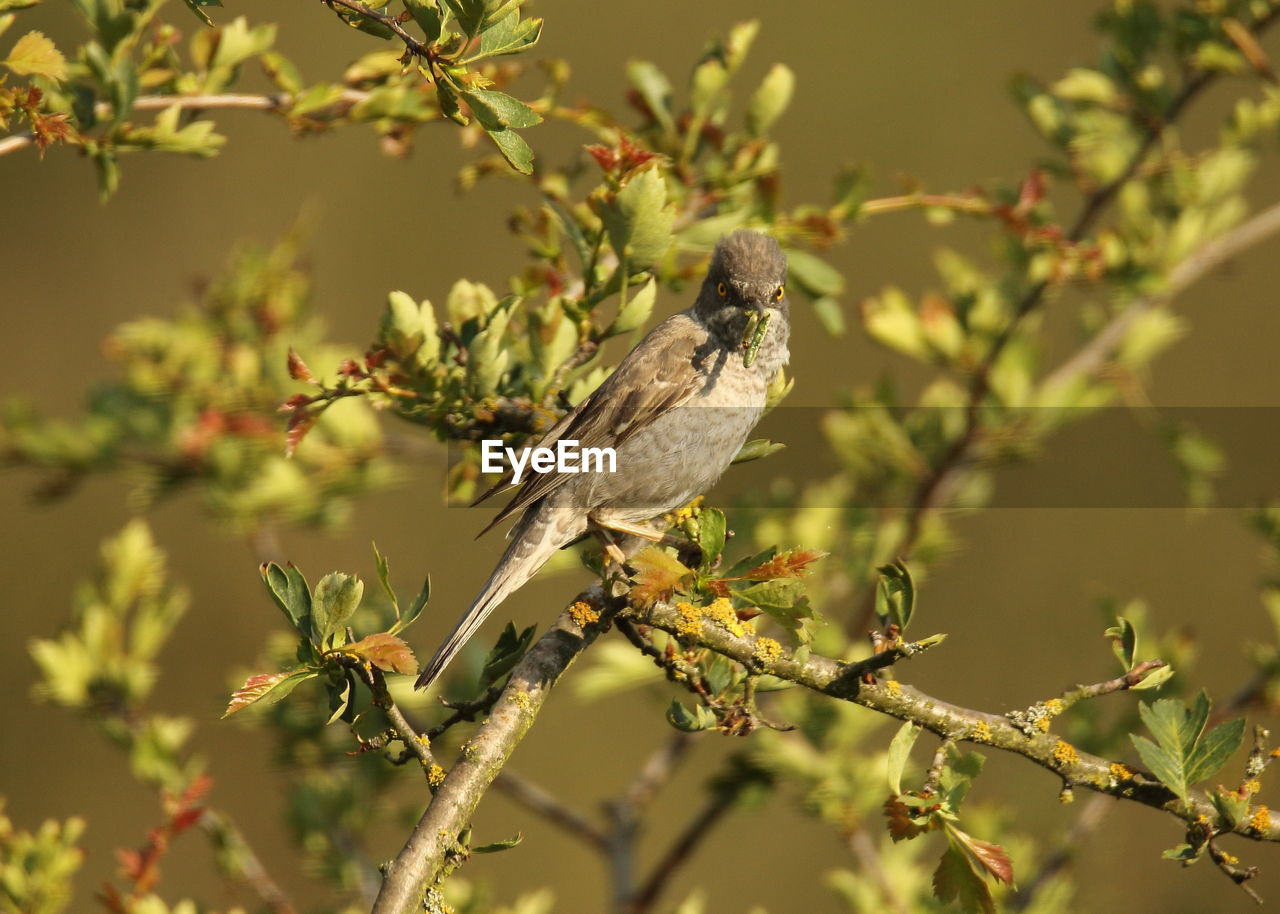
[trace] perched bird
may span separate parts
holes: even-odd
[[[612,447],[616,454],[615,472],[532,474],[491,525],[522,511],[509,536],[510,543],[486,584],[415,682],[418,689],[431,685],[489,615],[508,595],[525,583],[557,550],[591,532],[601,538],[613,559],[622,559],[617,533],[633,544],[663,537],[646,523],[707,490],[731,463],[765,409],[767,387],[788,360],[789,305],[785,289],[787,261],[776,239],[741,229],[719,241],[694,306],[670,317],[651,330],[603,383],[545,434],[537,446],[554,447],[557,441],[578,441],[580,449]]]

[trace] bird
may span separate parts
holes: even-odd
[[[498,605],[533,576],[560,549],[592,533],[603,541],[607,556],[621,564],[624,542],[633,549],[664,538],[648,522],[689,502],[714,484],[733,460],[765,410],[768,387],[789,360],[790,307],[786,289],[787,261],[780,244],[767,234],[741,228],[717,242],[694,305],[660,322],[631,350],[605,380],[543,435],[537,447],[555,447],[558,441],[577,441],[580,449],[612,447],[616,457],[613,472],[531,474],[482,534],[508,517],[520,514],[508,535],[510,541],[491,576],[416,680],[415,689],[429,688]],[[505,487],[502,480],[477,501]]]

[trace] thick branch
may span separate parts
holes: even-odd
[[[1171,813],[1187,823],[1205,815],[1210,822],[1220,819],[1212,805],[1203,797],[1193,796],[1187,804],[1147,772],[1083,752],[1054,735],[1034,728],[1020,729],[1009,718],[952,705],[895,681],[879,680],[869,684],[861,681],[866,663],[846,664],[814,654],[802,662],[789,655],[770,660],[770,652],[758,650],[756,635],[735,636],[711,621],[701,621],[699,634],[690,636],[689,623],[671,604],[658,603],[638,614],[644,622],[743,664],[832,697],[855,703],[903,721],[912,721],[944,739],[977,743],[1019,755],[1053,772],[1067,784],[1132,801]],[[1244,820],[1229,831],[1256,840],[1280,841],[1280,816],[1277,822],[1260,831]]]
[[[485,792],[533,722],[557,680],[578,655],[590,645],[607,624],[607,620],[581,630],[566,611],[535,644],[511,673],[508,683],[484,722],[463,748],[459,758],[435,794],[403,849],[386,868],[384,883],[373,908],[373,914],[416,914],[421,911],[423,898],[454,857],[466,851],[457,845],[457,837],[467,824]],[[590,590],[584,598],[597,607],[604,602],[600,588]]]

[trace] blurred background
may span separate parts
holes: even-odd
[[[74,415],[92,381],[112,371],[99,344],[121,320],[172,313],[244,238],[269,244],[307,212],[315,309],[356,354],[371,339],[390,288],[439,301],[459,276],[498,285],[522,260],[504,225],[513,204],[533,202],[528,187],[496,179],[457,193],[450,178],[471,156],[448,125],[424,129],[409,159],[383,158],[373,132],[356,128],[295,140],[281,122],[252,112],[220,112],[227,148],[212,161],[150,155],[126,159],[120,193],[100,206],[91,165],[61,147],[37,164],[31,149],[0,159],[0,206],[8,222],[6,276],[0,290],[0,395],[23,393],[51,414]],[[1021,177],[1045,150],[1007,96],[1008,77],[1021,70],[1049,80],[1096,57],[1091,4],[919,4],[841,3],[799,8],[750,0],[632,5],[540,0],[530,10],[548,21],[535,57],[564,57],[573,67],[569,95],[621,110],[626,60],[640,56],[683,74],[710,37],[749,17],[763,23],[742,84],[753,86],[773,60],[797,71],[797,97],[781,126],[785,200],[827,200],[835,167],[856,160],[872,168],[875,196],[895,192],[900,174],[938,191]],[[1193,630],[1202,656],[1196,684],[1224,697],[1240,686],[1242,644],[1271,630],[1255,594],[1262,550],[1235,509],[1088,507],[1067,496],[1050,507],[996,507],[960,521],[961,548],[927,582],[920,626],[951,633],[946,648],[898,672],[907,681],[956,703],[997,713],[1115,673],[1096,602],[1104,595],[1145,597],[1164,626]],[[113,848],[137,846],[158,817],[153,794],[128,778],[125,761],[65,713],[30,702],[29,638],[53,634],[68,617],[72,585],[93,567],[99,543],[129,517],[121,479],[100,477],[53,507],[32,504],[33,477],[10,471],[0,478],[0,557],[5,573],[7,635],[0,644],[0,789],[14,823],[32,829],[45,817],[86,816],[89,857],[78,878],[79,911],[114,869]],[[217,802],[238,820],[280,881],[304,903],[310,899],[281,821],[282,781],[264,733],[219,720],[229,689],[228,671],[247,668],[280,618],[262,594],[255,555],[240,541],[212,527],[191,496],[178,496],[151,513],[155,533],[195,600],[168,651],[156,705],[200,720],[194,743],[209,758]],[[404,582],[433,571],[433,602],[409,638],[420,655],[434,647],[497,559],[499,540],[471,541],[490,515],[442,505],[443,454],[410,467],[393,491],[366,500],[338,536],[285,531],[284,553],[314,575],[336,567],[374,578],[368,542],[375,537]],[[1261,245],[1187,292],[1176,309],[1191,320],[1190,336],[1158,362],[1151,399],[1165,407],[1241,408],[1242,421],[1274,434],[1280,394],[1273,351],[1280,334],[1280,248]],[[711,911],[842,911],[821,878],[849,856],[828,831],[778,799],[725,821],[673,887],[671,903],[699,884],[712,890]],[[1158,855],[1181,839],[1172,820],[1135,805],[1116,810],[1077,858],[1082,910],[1245,911],[1254,905],[1207,864],[1184,871]],[[640,758],[669,729],[650,701],[629,695],[583,707],[552,699],[512,764],[584,811],[620,790]],[[602,910],[606,876],[577,845],[492,792],[475,822],[485,834],[525,833],[520,849],[471,862],[469,877],[494,881],[503,900],[532,885],[552,885],[561,912]],[[971,225],[933,228],[913,212],[868,221],[828,255],[847,279],[846,308],[891,282],[917,294],[934,284],[930,255],[941,242],[983,257]],[[845,389],[909,367],[853,330],[833,339],[802,306],[796,312],[791,406],[826,407]],[[241,14],[281,24],[278,44],[312,80],[333,75],[370,47],[367,37],[340,27],[319,4],[227,0],[216,20]],[[1057,803],[1058,780],[1033,766],[988,752],[988,775],[975,788],[1018,798],[1021,830],[1046,837],[1068,828],[1075,810]],[[167,861],[161,893],[218,899],[218,884],[199,840],[182,841]],[[584,575],[538,580],[506,603],[499,616],[545,625]],[[661,809],[677,810],[732,740],[705,733]],[[50,0],[25,20],[67,47],[83,36],[70,5]],[[550,122],[527,134],[540,157],[558,162],[585,140],[574,127]],[[1252,845],[1241,852],[1264,869],[1258,891],[1280,897],[1280,850]],[[1105,472],[1108,437],[1083,430],[1068,444]],[[1254,184],[1257,205],[1280,199],[1275,160]],[[1212,130],[1224,93],[1209,93],[1188,121]],[[1137,460],[1116,461],[1136,483],[1152,469]],[[400,825],[387,823],[385,857],[397,850]],[[185,30],[197,28],[178,6],[170,16]],[[687,305],[663,294],[661,315]],[[655,852],[664,844],[656,829],[643,846]]]

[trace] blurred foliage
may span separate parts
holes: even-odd
[[[118,154],[131,149],[213,154],[224,140],[189,112],[238,105],[280,114],[297,133],[369,122],[392,154],[407,153],[417,125],[447,118],[497,146],[460,173],[462,187],[497,177],[524,182],[540,199],[509,220],[527,264],[498,285],[460,279],[431,293],[392,291],[367,351],[331,344],[308,313],[295,236],[268,251],[241,251],[193,307],[120,327],[107,343],[121,376],[96,390],[82,419],[56,422],[15,401],[0,425],[3,458],[47,473],[46,495],[63,495],[88,474],[130,467],[137,510],[181,488],[198,491],[213,518],[254,539],[287,524],[337,525],[356,499],[394,480],[392,451],[422,426],[437,440],[522,442],[544,430],[607,377],[621,346],[647,326],[661,295],[688,295],[717,239],[743,225],[771,232],[788,252],[791,286],[832,334],[855,326],[927,379],[911,392],[891,376],[849,394],[820,420],[836,471],[806,487],[778,477],[759,500],[772,510],[735,514],[697,503],[667,518],[691,549],[650,548],[634,559],[631,601],[672,600],[689,628],[670,636],[620,620],[632,647],[602,641],[576,675],[580,701],[642,686],[684,741],[707,731],[753,737],[708,779],[694,845],[725,812],[782,793],[849,845],[852,863],[825,881],[849,911],[995,910],[1019,872],[1018,908],[1045,914],[1073,910],[1075,888],[1060,862],[1081,838],[1020,835],[1011,798],[982,789],[982,756],[936,740],[926,767],[910,723],[891,738],[877,717],[760,672],[778,658],[839,657],[892,648],[921,616],[920,588],[952,544],[949,517],[988,505],[1001,466],[1037,457],[1059,430],[1113,404],[1141,404],[1153,360],[1186,332],[1169,304],[1250,211],[1244,192],[1280,126],[1280,92],[1257,37],[1280,13],[1265,0],[1215,0],[1169,6],[1117,0],[1097,20],[1106,41],[1099,62],[1049,82],[1019,76],[1012,93],[1047,152],[1013,181],[946,195],[914,187],[872,198],[872,177],[856,166],[840,170],[828,202],[784,203],[775,128],[797,89],[793,72],[779,62],[743,94],[738,83],[759,26],[745,22],[709,44],[682,83],[642,59],[627,64],[629,114],[562,100],[567,67],[552,61],[546,93],[527,105],[502,91],[518,69],[493,59],[529,49],[542,28],[513,2],[478,0],[325,1],[344,22],[393,45],[356,60],[338,81],[307,85],[273,48],[276,26],[239,20],[197,31],[185,55],[159,1],[76,0],[93,36],[65,56],[41,33],[27,30],[0,61],[15,81],[0,84],[0,126],[22,142],[78,144],[98,165],[104,195],[116,187]],[[290,780],[289,815],[302,860],[330,888],[330,910],[362,907],[380,883],[371,830],[381,821],[409,827],[423,795],[397,796],[397,765],[413,761],[431,791],[446,774],[434,759],[484,719],[533,636],[509,626],[479,665],[456,664],[430,727],[414,729],[398,710],[416,702],[403,676],[417,665],[400,633],[423,610],[431,589],[402,604],[378,553],[379,594],[342,571],[310,584],[294,565],[263,564],[263,585],[288,622],[226,709],[271,734]],[[78,712],[129,754],[135,776],[161,793],[168,829],[197,824],[212,837],[224,871],[271,903],[235,826],[198,801],[207,787],[201,761],[186,749],[193,723],[149,710],[162,647],[187,606],[147,528],[137,520],[104,547],[100,576],[77,591],[72,622],[58,637],[33,642],[42,698]],[[1252,644],[1253,677],[1212,716],[1208,696],[1193,693],[1194,644],[1185,632],[1163,632],[1140,600],[1101,606],[1124,686],[1070,692],[1005,715],[1027,732],[1056,733],[1064,761],[1077,749],[1143,762],[1182,801],[1230,764],[1246,734],[1237,712],[1278,706],[1280,647]],[[890,286],[846,313],[844,280],[821,253],[873,215],[918,210],[933,224],[972,219],[990,238],[984,253],[938,249],[936,287],[916,294]],[[58,910],[77,859],[75,821],[27,836],[0,819],[3,889],[21,910]],[[1238,786],[1211,789],[1217,822],[1191,824],[1169,857],[1188,865],[1206,854],[1237,883],[1250,877],[1213,844],[1217,833],[1247,823],[1265,834],[1270,812],[1254,799],[1272,754],[1257,730]],[[1224,455],[1194,428],[1156,423],[1193,504],[1208,504]],[[503,908],[487,887],[454,878],[428,892],[428,910],[540,914],[554,903],[549,888],[526,891]],[[536,163],[519,131],[551,117],[577,126],[588,144],[567,164]],[[1184,134],[1177,119],[1220,76],[1234,79],[1215,134]],[[1044,312],[1051,303],[1075,319],[1079,348],[1061,364],[1047,364]],[[755,663],[736,663],[694,641],[708,620],[731,634],[759,635]],[[172,911],[150,890],[146,854],[135,857],[119,910]],[[475,447],[450,469],[449,497],[468,500],[484,484]],[[273,95],[233,95],[242,67],[256,61],[277,86]],[[1268,507],[1254,521],[1280,569],[1280,512]],[[517,841],[475,844],[460,835],[449,868]],[[611,852],[631,853],[635,822],[611,819]],[[1159,692],[1149,703],[1087,700],[1124,687]],[[1265,580],[1262,603],[1280,633],[1280,581]],[[187,0],[191,14],[210,19],[218,2]],[[741,458],[766,457],[777,445],[752,441]],[[682,914],[707,909],[697,893],[680,904]],[[770,404],[785,398],[791,381],[778,377]],[[0,32],[13,27],[20,12],[0,12]],[[406,420],[393,433],[375,412]]]
[[[313,344],[322,352],[342,351],[321,341],[322,326],[308,315],[309,281],[296,265],[298,236],[294,235],[268,251],[246,248],[235,254],[225,275],[201,291],[199,304],[183,308],[173,318],[145,318],[120,326],[106,341],[106,351],[120,367],[120,377],[93,390],[85,417],[71,422],[44,418],[22,400],[9,401],[0,427],[0,452],[7,463],[40,468],[48,476],[40,492],[46,497],[63,496],[89,474],[127,467],[133,472],[132,504],[140,511],[178,490],[196,488],[211,515],[239,532],[252,533],[279,521],[332,527],[346,518],[354,497],[387,485],[393,479],[381,431],[367,408],[358,403],[345,403],[323,422],[291,461],[283,452],[278,417],[279,404],[300,386],[289,378],[286,356],[291,345]]]
[[[543,20],[522,17],[519,3],[406,0],[401,17],[386,13],[387,0],[368,4],[339,0],[325,2],[343,22],[384,41],[401,40],[404,51],[374,50],[353,62],[337,81],[307,82],[293,62],[274,49],[277,27],[268,23],[251,25],[244,15],[216,28],[205,7],[223,5],[217,0],[185,0],[201,22],[183,48],[184,30],[194,23],[165,0],[73,0],[91,37],[66,54],[38,30],[21,36],[0,64],[27,82],[0,86],[0,131],[14,131],[12,141],[35,143],[42,157],[49,146],[60,143],[80,147],[97,166],[101,197],[109,198],[119,186],[121,154],[149,150],[204,157],[215,155],[226,142],[213,121],[192,115],[236,107],[260,110],[282,117],[294,133],[305,134],[352,124],[372,124],[388,154],[406,155],[419,125],[447,119],[489,136],[511,167],[526,174],[532,169],[532,151],[516,129],[536,125],[542,116],[533,108],[500,90],[519,69],[498,60],[525,52],[538,42]],[[278,91],[257,96],[238,91],[245,66],[258,66]],[[0,35],[17,23],[17,13],[4,11],[34,6],[42,0],[5,0],[0,5]],[[135,120],[148,112],[159,112],[150,123]]]

